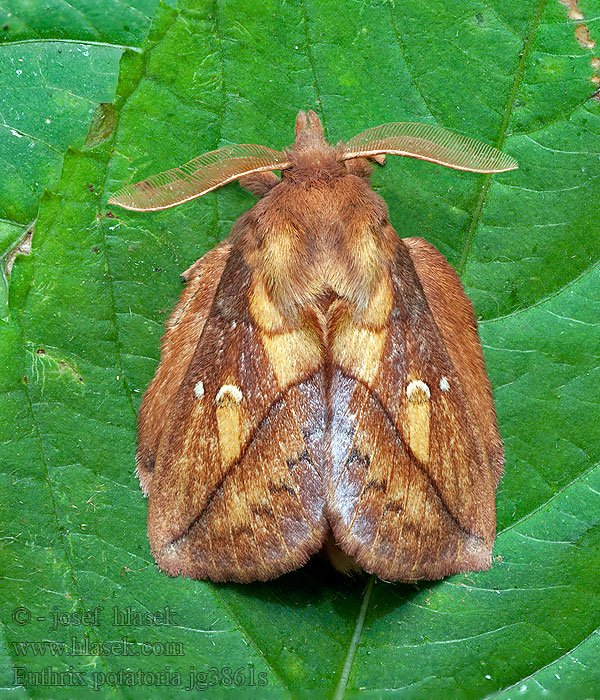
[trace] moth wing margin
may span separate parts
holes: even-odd
[[[479,425],[475,422],[461,377],[447,352],[406,246],[401,241],[390,269],[393,303],[382,342],[370,344],[377,354],[364,360],[362,367],[372,367],[368,372],[357,370],[351,341],[339,345],[333,356],[334,368],[332,384],[331,430],[336,439],[327,486],[327,509],[334,536],[341,549],[356,560],[361,567],[387,580],[437,579],[456,572],[489,568],[495,532],[494,483]],[[362,345],[368,354],[369,342]]]
[[[235,249],[225,268],[200,340],[187,370],[160,443],[150,494],[147,525],[152,552],[160,567],[171,575],[239,581],[267,580],[302,565],[321,547],[326,535],[323,484],[307,449],[306,435],[321,430],[318,406],[323,406],[323,387],[320,372],[308,373],[281,390],[257,328],[249,312],[251,272]]]
[[[166,330],[161,340],[161,360],[153,378],[143,397],[138,416],[137,463],[137,473],[144,495],[149,495],[158,445],[169,415],[209,314],[215,293],[231,251],[231,244],[223,242],[195,262],[182,276],[187,284],[166,324]]]
[[[504,451],[498,428],[490,381],[487,374],[472,303],[465,293],[460,278],[442,254],[424,238],[412,237],[403,239],[410,255],[433,317],[443,339],[453,364],[458,373],[471,409],[484,440],[496,488],[504,469]]]

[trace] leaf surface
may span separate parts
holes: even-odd
[[[386,2],[231,2],[115,5],[101,17],[84,1],[78,4],[49,3],[49,16],[5,3],[13,18],[1,49],[3,174],[0,178],[0,216],[7,245],[37,216],[32,254],[17,258],[10,281],[10,321],[0,329],[0,528],[0,693],[15,698],[178,698],[190,684],[214,697],[480,698],[600,698],[598,556],[600,541],[600,447],[597,408],[600,403],[600,239],[596,217],[600,190],[600,102],[593,98],[593,51],[578,44],[566,7],[555,0],[515,2],[437,1],[408,6]],[[402,236],[424,235],[456,265],[475,304],[507,455],[506,471],[498,492],[498,533],[492,570],[414,586],[340,577],[318,560],[269,584],[223,585],[167,578],[154,565],[145,535],[146,505],[134,474],[136,410],[156,366],[163,325],[181,290],[180,272],[227,235],[233,222],[255,200],[234,184],[181,207],[152,215],[110,209],[105,202],[119,187],[232,143],[260,143],[280,150],[292,141],[296,111],[317,108],[331,143],[387,121],[420,121],[446,127],[493,144],[520,160],[520,170],[491,177],[451,171],[426,163],[390,157],[372,180],[388,204],[392,223]],[[99,103],[115,103],[114,131],[85,142]],[[582,0],[580,7],[592,38],[600,41],[600,5]],[[42,673],[70,671],[80,671],[87,685],[77,688]]]

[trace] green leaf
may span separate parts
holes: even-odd
[[[5,322],[8,322],[10,317],[8,293],[9,295],[9,279],[16,256],[20,254],[28,254],[31,249],[31,239],[33,235],[34,223],[29,227],[23,227],[15,225],[10,222],[0,220],[0,319]]]
[[[68,3],[63,0],[45,0],[43,7],[35,0],[0,0],[0,14],[3,23],[0,27],[0,41],[5,42],[12,42],[28,40],[37,41],[44,39],[54,40],[59,39],[104,42],[108,44],[122,44],[138,47],[146,37],[154,14],[159,4],[158,0],[137,0],[129,3],[118,0],[106,0],[101,3],[90,0],[76,0]]]
[[[11,237],[38,215],[32,255],[16,259],[10,283],[10,322],[0,329],[0,524],[0,695],[37,698],[178,698],[192,679],[210,697],[350,698],[600,698],[598,558],[600,543],[600,448],[597,408],[600,403],[600,244],[596,211],[600,193],[600,102],[594,98],[592,50],[579,46],[565,6],[555,0],[511,2],[347,3],[314,0],[190,3],[178,7],[118,4],[102,19],[91,4],[49,5],[65,19],[54,26],[24,2],[12,9],[11,23],[29,42],[1,45],[4,132],[28,124],[4,144],[0,204]],[[508,460],[498,494],[498,533],[492,570],[414,586],[339,576],[319,559],[268,584],[222,585],[167,577],[156,570],[145,535],[146,507],[134,473],[136,410],[158,361],[163,323],[182,289],[178,274],[227,235],[234,220],[255,201],[234,184],[196,201],[155,215],[109,210],[105,202],[117,188],[229,143],[261,143],[278,149],[292,142],[295,113],[302,108],[317,108],[331,143],[381,123],[404,120],[434,123],[497,145],[520,160],[520,170],[492,177],[450,171],[427,163],[392,158],[372,177],[401,236],[424,235],[457,267],[475,304]],[[114,103],[115,129],[92,128],[93,139],[83,148],[98,103]],[[141,52],[123,50],[149,31],[143,18],[124,36],[120,17],[138,12],[153,21]],[[592,38],[600,41],[600,5],[582,0],[580,7]],[[24,102],[14,71],[20,57],[25,59],[30,100]],[[66,72],[56,62],[65,40],[103,44],[71,43]]]
[[[20,223],[26,223],[35,217],[40,197],[45,188],[54,187],[59,176],[65,151],[69,146],[82,147],[97,102],[111,102],[116,86],[116,73],[122,49],[111,47],[59,42],[35,42],[0,45],[0,108],[3,122],[0,126],[0,148],[3,176],[0,182],[0,217]]]

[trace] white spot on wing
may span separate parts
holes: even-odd
[[[236,404],[240,404],[243,397],[241,390],[237,386],[229,384],[224,384],[226,385],[221,386],[215,398],[215,400],[218,405],[224,402],[225,400],[230,399]]]
[[[204,386],[202,381],[198,381],[194,388],[194,392],[195,396],[199,399],[203,397],[205,392],[204,390]]]
[[[448,380],[446,376],[444,376],[440,379],[439,386],[442,391],[449,391],[450,387],[449,381]]]
[[[427,400],[430,398],[430,390],[427,384],[421,380],[412,380],[407,387],[406,392],[409,400],[415,400],[419,398],[419,394]]]

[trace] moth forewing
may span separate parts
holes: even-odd
[[[152,479],[148,519],[151,548],[160,566],[169,573],[218,580],[264,580],[300,566],[321,547],[327,528],[324,516],[323,488],[305,444],[305,433],[318,431],[323,422],[323,396],[319,397],[319,369],[306,368],[293,383],[282,389],[263,343],[259,324],[251,317],[249,300],[255,292],[252,273],[237,249],[229,255],[199,342],[195,348],[161,438]],[[202,391],[196,391],[202,381]]]
[[[399,240],[397,252],[384,272],[392,278],[394,303],[388,319],[383,347],[377,350],[378,373],[374,376],[361,375],[345,349],[333,354],[331,432],[345,437],[346,443],[338,452],[341,458],[332,457],[331,476],[330,521],[336,541],[364,568],[388,580],[410,580],[438,578],[455,572],[489,566],[495,529],[493,486],[485,441],[473,416],[473,409],[463,387],[460,371],[455,368],[439,331],[406,246]],[[352,495],[352,506],[348,507],[347,496]],[[348,423],[348,416],[357,416],[353,422]],[[488,383],[484,372],[480,379]]]
[[[502,442],[498,431],[490,381],[487,376],[483,354],[477,331],[477,323],[472,304],[466,295],[459,277],[440,252],[423,238],[404,238],[403,242],[407,248],[434,321],[439,330],[446,350],[459,377],[462,389],[469,403],[473,419],[484,442],[495,488],[503,472],[504,462]],[[438,384],[443,395],[453,390],[449,377],[443,376]]]
[[[149,496],[148,529],[153,556],[166,573],[217,580],[266,580],[298,567],[321,548],[340,569],[350,572],[358,567],[389,580],[434,579],[460,571],[489,568],[495,532],[495,489],[503,467],[503,450],[472,307],[456,274],[435,248],[418,237],[400,240],[388,221],[387,206],[368,186],[369,158],[381,162],[384,153],[409,155],[467,171],[498,172],[516,167],[516,162],[495,149],[429,125],[389,124],[366,131],[336,149],[326,144],[317,114],[298,113],[293,146],[282,152],[260,146],[233,146],[198,157],[186,165],[127,188],[108,201],[132,209],[153,210],[181,203],[236,179],[262,199],[236,222],[229,238],[186,271],[187,286],[167,324],[159,367],[143,399],[139,417],[137,469],[143,491]]]

